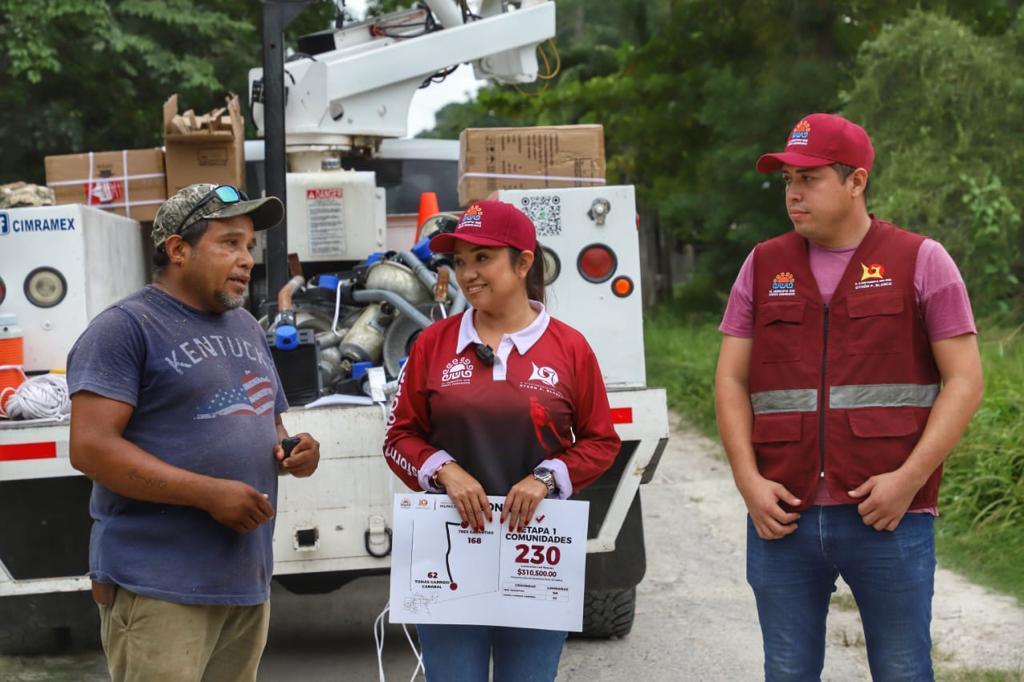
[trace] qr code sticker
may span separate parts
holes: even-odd
[[[561,201],[559,196],[554,195],[546,196],[525,196],[521,198],[521,209],[534,223],[538,237],[560,236],[562,230],[561,211]]]

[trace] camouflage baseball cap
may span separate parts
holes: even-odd
[[[237,190],[237,194],[243,200],[232,202],[223,201],[214,191],[222,186],[204,183],[190,185],[180,190],[161,205],[155,217],[151,234],[154,245],[159,248],[169,236],[180,233],[197,221],[248,215],[252,218],[255,231],[264,230],[276,226],[283,218],[284,206],[278,198],[274,196],[251,200],[246,199],[244,194]]]

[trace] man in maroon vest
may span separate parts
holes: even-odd
[[[933,527],[943,460],[960,438],[982,398],[982,375],[974,322],[964,283],[955,264],[940,244],[876,218],[866,210],[866,195],[875,151],[865,130],[840,116],[813,113],[796,123],[783,152],[761,156],[756,167],[763,173],[781,172],[786,187],[785,203],[794,230],[756,246],[740,270],[720,329],[724,334],[716,376],[716,402],[719,428],[738,488],[749,511],[747,576],[755,594],[764,643],[766,680],[819,680],[823,668],[827,609],[838,575],[851,587],[861,613],[872,676],[877,680],[932,680],[930,625],[935,561]]]

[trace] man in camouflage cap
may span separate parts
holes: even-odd
[[[231,186],[193,185],[180,190],[160,207],[153,226],[155,282],[99,313],[73,347],[67,363],[71,396],[71,463],[94,481],[90,510],[94,520],[90,546],[90,574],[101,619],[101,636],[113,680],[254,680],[268,628],[273,526],[279,472],[308,477],[318,467],[319,443],[306,433],[286,460],[280,442],[288,435],[279,416],[288,408],[262,328],[242,305],[252,271],[255,231],[273,227],[283,218],[283,204],[274,197],[252,200]]]
[[[283,218],[283,203],[274,196],[249,201],[244,192],[228,185],[194,184],[180,190],[163,204],[157,212],[152,229],[152,238],[156,247],[160,247],[168,237],[174,234],[183,234],[191,226],[204,220],[248,215],[252,219],[254,230],[259,231],[276,226]]]
[[[214,224],[222,228],[232,227],[236,238],[245,237],[246,242],[253,240],[251,232],[275,227],[283,218],[283,203],[274,196],[250,201],[243,192],[229,185],[193,184],[180,190],[163,204],[156,214],[152,230],[152,239],[156,249],[153,262],[157,287],[177,290],[182,300],[201,309],[217,312],[241,306],[253,263],[242,254],[247,248],[235,250],[243,258],[237,262],[210,254],[215,260],[198,269],[190,268],[176,272],[167,270],[175,253],[182,256],[186,247],[193,259],[204,250],[198,247],[209,227]]]

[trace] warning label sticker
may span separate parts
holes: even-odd
[[[336,188],[311,188],[306,190],[308,217],[308,233],[309,255],[315,258],[342,258],[347,250],[344,220],[343,189]]]
[[[92,183],[85,183],[83,186],[88,205],[99,205],[112,203],[121,200],[123,196],[122,182],[118,180],[110,180],[101,178]]]

